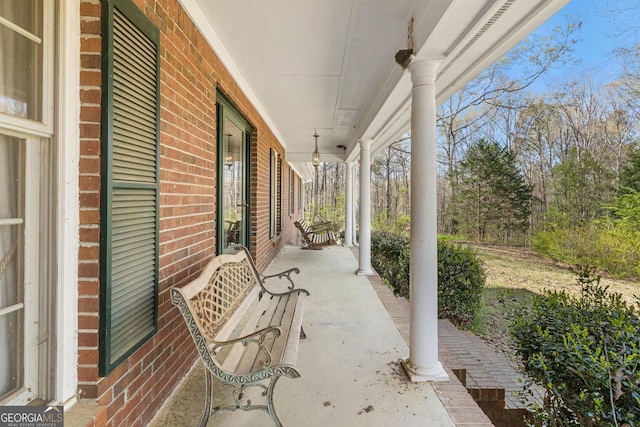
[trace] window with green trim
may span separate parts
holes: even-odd
[[[295,175],[293,169],[290,169],[289,174],[289,201],[288,199],[289,205],[289,214],[292,215],[295,213]]]
[[[158,229],[159,219],[159,32],[150,20],[129,0],[109,0],[103,2],[103,49],[102,72],[103,76],[102,135],[100,275],[100,375],[106,375],[156,333],[157,327]]]
[[[279,164],[279,155],[276,150],[272,149],[270,151],[270,230],[269,237],[272,238],[278,234],[279,230],[279,223],[278,219],[279,213],[279,205],[278,207],[279,199],[279,176],[278,172]]]
[[[277,235],[282,234],[284,215],[284,199],[283,195],[284,187],[284,181],[283,177],[284,167],[284,163],[282,157],[278,156],[277,171]]]

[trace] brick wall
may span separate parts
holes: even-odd
[[[215,108],[216,86],[224,92],[254,128],[251,140],[252,181],[251,198],[251,250],[259,269],[263,270],[283,245],[295,243],[297,236],[292,223],[300,214],[289,215],[288,206],[289,167],[283,167],[283,231],[276,239],[269,239],[269,205],[270,149],[275,148],[284,159],[284,149],[240,90],[176,0],[137,0],[133,1],[160,29],[161,122],[160,127],[160,248],[158,333],[105,378],[98,377],[100,170],[101,28],[101,0],[81,0],[81,97],[80,185],[79,276],[78,397],[107,406],[107,426],[144,425],[150,420],[195,360],[196,354],[178,311],[171,306],[168,290],[171,286],[183,284],[195,277],[215,251],[216,189],[216,137]]]

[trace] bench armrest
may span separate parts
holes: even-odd
[[[294,267],[275,274],[267,275],[259,274],[260,280],[264,283],[265,280],[271,278],[281,278],[285,277],[292,284],[288,286],[288,290],[292,290],[296,287],[290,275],[293,273],[299,274],[300,270],[296,267]]]
[[[261,290],[261,294],[266,293],[270,295],[277,296],[284,295],[292,293],[305,293],[309,296],[309,292],[305,289],[299,288],[296,289],[291,274],[294,273],[299,274],[300,270],[296,267],[294,267],[287,270],[282,271],[282,272],[270,275],[265,275],[259,274]],[[288,291],[282,292],[274,292],[266,288],[265,284],[265,280],[271,278],[278,278],[280,279],[285,278],[291,283],[287,287]]]
[[[246,347],[251,343],[255,343],[258,347],[258,351],[263,353],[265,355],[267,360],[263,363],[263,367],[270,367],[272,359],[271,354],[264,344],[264,341],[269,333],[273,334],[275,338],[282,333],[280,328],[276,326],[270,326],[254,332],[248,335],[225,341],[212,341],[210,351],[211,353],[216,354],[221,348],[239,343]]]

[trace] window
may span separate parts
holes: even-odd
[[[279,212],[278,205],[278,194],[279,192],[278,179],[279,154],[272,148],[270,151],[270,230],[269,237],[272,238],[278,234],[278,216]]]
[[[293,170],[294,169],[290,169],[289,178],[289,214],[292,215],[295,213],[295,174]]]
[[[304,197],[304,191],[303,182],[301,177],[298,177],[298,210],[302,210],[304,206],[303,195]]]
[[[100,375],[106,375],[155,333],[157,325],[158,224],[159,194],[158,153],[159,130],[159,62],[158,49],[159,31],[130,0],[113,0],[104,2],[103,17],[104,30],[103,53],[110,60],[103,62],[102,149],[101,247]]]
[[[277,168],[277,222],[276,226],[278,235],[281,234],[283,226],[283,215],[284,207],[283,190],[284,185],[283,172],[283,162],[282,158],[278,155]]]
[[[54,232],[55,217],[51,214],[54,174],[52,167],[53,137],[52,114],[54,102],[54,47],[55,10],[53,2],[13,0],[3,0],[0,4],[0,50],[3,54],[0,69],[0,405],[24,405],[37,398],[47,400],[52,398],[54,382],[49,367],[52,362],[55,339],[54,325],[55,313],[51,308],[56,288],[51,267],[55,261]]]

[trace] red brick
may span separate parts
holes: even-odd
[[[80,71],[80,84],[83,86],[101,86],[102,76],[100,71],[86,70]]]
[[[79,332],[78,335],[78,343],[79,347],[97,347],[98,345],[98,336],[97,332],[95,333],[91,333]]]
[[[98,209],[84,209],[80,211],[80,225],[98,225],[100,221],[100,213]]]
[[[78,287],[78,291],[80,296],[99,296],[99,288],[100,286],[98,280],[94,281],[79,281]]]
[[[99,35],[101,31],[101,22],[98,20],[82,20],[81,23],[81,32],[84,34],[94,34]]]
[[[82,297],[78,299],[78,309],[79,313],[97,313],[99,309],[99,299],[95,297]]]
[[[93,384],[79,384],[77,388],[78,390],[78,397],[81,399],[93,399],[97,397],[97,385]]]
[[[91,104],[101,104],[101,90],[96,88],[90,89],[81,89],[80,94],[80,99],[82,103]]]
[[[93,382],[97,380],[98,376],[97,365],[96,366],[86,367],[82,366],[78,367],[78,381],[83,382]]]
[[[83,315],[82,311],[78,317],[78,328],[85,330],[98,330],[99,326],[99,319],[97,315]]]
[[[78,364],[85,365],[97,365],[99,361],[99,354],[97,350],[82,350],[82,349],[78,351]]]
[[[80,138],[100,138],[100,131],[101,127],[99,123],[80,123]],[[81,144],[81,154],[88,154],[83,152],[82,153],[82,148],[85,144],[84,140]],[[95,153],[98,154],[100,153]]]
[[[102,42],[100,38],[94,37],[81,37],[81,50],[84,52],[101,52],[101,44]],[[85,72],[81,72],[81,84],[87,84],[82,82],[82,74]]]
[[[93,174],[100,173],[101,168],[100,167],[100,159],[97,157],[81,157],[79,163],[79,169],[81,173],[91,173]]]
[[[80,262],[78,266],[78,273],[79,277],[84,278],[98,277],[99,273],[99,264],[95,263],[84,263]]]
[[[89,52],[81,54],[80,60],[81,68],[86,69],[92,68],[100,70],[101,64],[101,56],[99,53]]]
[[[101,119],[101,110],[99,106],[92,106],[84,105],[81,109],[80,116],[80,120],[84,122],[99,122]],[[81,75],[82,76],[85,72],[82,72]]]
[[[79,180],[79,187],[80,191],[85,191],[83,192],[92,191],[99,192],[101,184],[100,178],[95,176],[81,176]]]
[[[101,6],[100,2],[90,1],[83,0],[80,5],[80,13],[82,17],[101,17]]]

